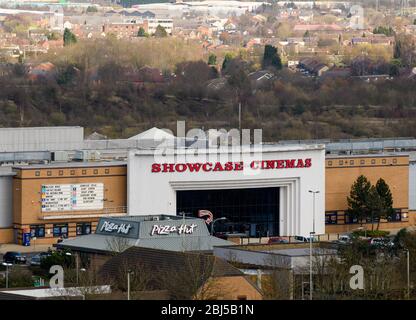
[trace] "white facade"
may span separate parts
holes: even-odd
[[[12,227],[13,223],[12,202],[12,189],[13,175],[6,173],[1,173],[0,169],[0,228],[8,228]]]
[[[16,152],[39,151],[73,150],[82,148],[84,131],[82,127],[28,127],[26,128],[0,128],[0,152]]]
[[[196,156],[194,149],[190,155],[187,149],[177,150],[167,157],[155,154],[154,150],[139,150],[130,152],[128,162],[128,215],[156,215],[161,214],[176,215],[176,192],[188,190],[238,189],[275,187],[279,187],[280,198],[279,213],[279,232],[280,236],[308,235],[313,229],[313,194],[308,190],[321,191],[316,195],[315,212],[315,230],[317,234],[325,234],[325,217],[324,213],[325,195],[325,153],[323,145],[294,145],[290,146],[264,146],[260,152],[251,153],[247,150],[221,151],[217,149],[199,150]],[[224,169],[227,162],[231,162],[231,170],[216,171],[216,163]],[[270,169],[265,169],[267,160],[276,164],[280,168]],[[190,170],[196,164],[200,165],[207,170]],[[295,167],[286,164],[286,160],[294,160]],[[299,163],[299,158],[304,167],[296,167]],[[244,169],[239,170],[241,162]]]

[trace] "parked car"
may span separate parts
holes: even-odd
[[[294,238],[294,242],[310,242],[310,237],[300,236],[295,236]],[[313,237],[312,240],[312,242],[318,242],[318,239],[315,237]]]
[[[289,242],[287,239],[280,237],[270,237],[268,241],[268,244],[286,243],[290,243]]]
[[[30,265],[33,266],[39,266],[41,265],[41,261],[45,258],[51,255],[51,253],[49,252],[42,252],[38,254],[37,254],[30,259]]]
[[[352,242],[352,239],[350,235],[341,235],[335,242],[339,244],[348,244]]]
[[[6,252],[3,257],[3,261],[6,263],[21,264],[25,264],[27,260],[26,257],[19,252]]]
[[[387,238],[372,238],[370,241],[370,245],[377,247],[385,247],[390,248],[394,246],[394,242]]]

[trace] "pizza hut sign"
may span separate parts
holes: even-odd
[[[100,231],[109,232],[107,233],[112,233],[114,232],[120,234],[128,235],[131,229],[132,229],[132,225],[130,224],[122,223],[118,224],[114,222],[108,221],[103,221],[102,225],[101,226]]]
[[[153,225],[150,235],[152,236],[157,235],[168,235],[172,233],[176,233],[180,235],[183,234],[193,234],[197,226],[196,224],[186,225],[187,224],[183,224],[179,226],[171,225]]]

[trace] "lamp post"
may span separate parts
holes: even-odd
[[[2,265],[6,267],[6,288],[8,288],[9,284],[9,267],[10,267],[14,264],[8,263],[4,263],[6,262],[2,263]]]
[[[309,237],[310,243],[310,286],[309,290],[310,294],[309,295],[311,301],[313,298],[313,274],[312,247],[313,238],[315,234],[315,200],[316,194],[317,194],[321,191],[317,190],[309,190],[308,192],[313,194],[313,217],[312,232],[310,232],[310,239]]]
[[[227,220],[227,218],[225,217],[219,217],[221,218],[214,219],[211,226],[211,236],[213,235],[214,231],[214,226],[215,222],[223,220]]]
[[[406,254],[407,258],[407,299],[411,300],[410,299],[410,254],[409,249],[405,249]]]
[[[130,275],[133,273],[132,270],[129,269],[127,273],[127,300],[130,300],[130,289],[131,291],[130,285],[131,281],[130,280]]]
[[[78,254],[75,254],[76,270],[76,283],[78,286],[79,282],[79,261]],[[72,256],[72,253],[68,252],[65,254],[68,256]]]

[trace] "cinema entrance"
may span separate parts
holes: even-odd
[[[197,217],[199,210],[208,210],[213,213],[214,219],[224,217],[228,220],[215,223],[215,233],[243,233],[251,237],[260,237],[275,236],[279,235],[279,196],[280,192],[279,187],[265,187],[263,188],[224,189],[214,190],[199,190],[177,191],[176,196],[177,210],[177,214],[180,215],[184,212]]]

